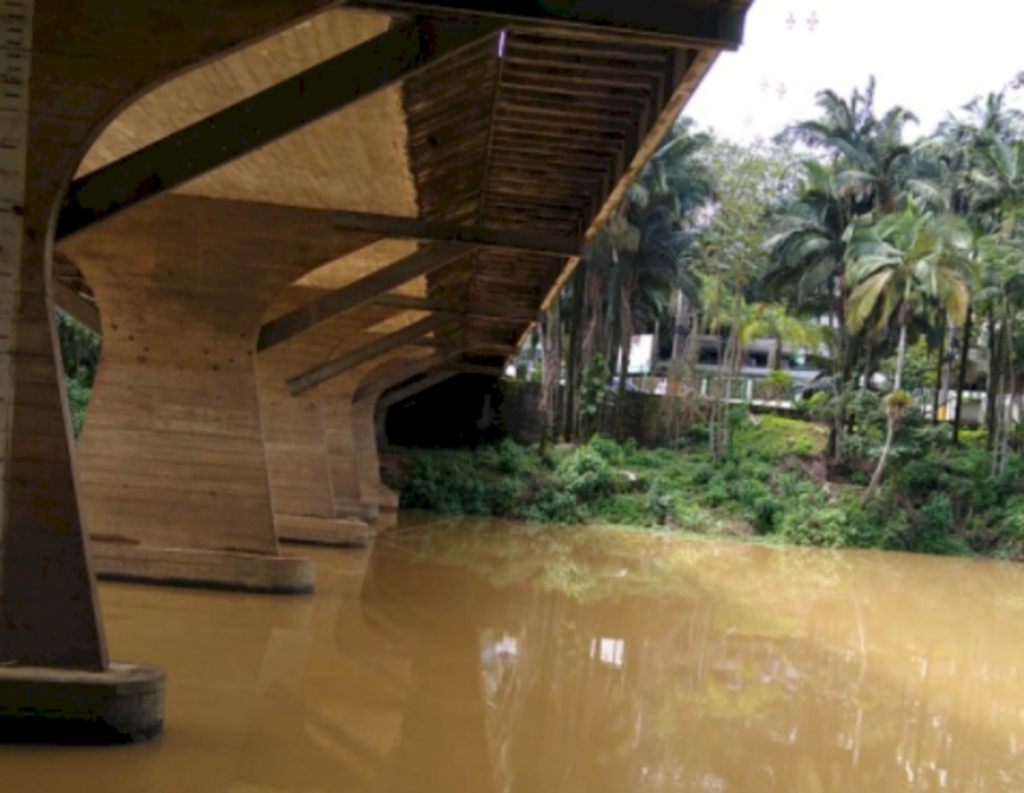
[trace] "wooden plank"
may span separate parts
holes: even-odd
[[[369,399],[374,399],[387,390],[399,385],[416,376],[440,367],[462,355],[463,348],[451,348],[426,357],[399,363],[394,362],[380,366],[368,375],[367,381],[357,390],[352,399],[354,405]]]
[[[683,106],[713,62],[714,53],[675,51],[667,68],[667,77],[661,96],[657,97],[656,111],[626,144],[614,168],[610,182],[612,186],[603,197],[602,207],[587,233],[587,239],[593,238],[608,219],[616,206],[623,200],[629,187],[639,175],[646,163],[654,153],[680,113]]]
[[[536,65],[518,65],[506,70],[509,79],[519,81],[534,80],[546,85],[561,85],[574,90],[576,86],[582,86],[615,89],[623,89],[635,92],[648,92],[651,88],[651,80],[642,78],[632,79],[631,73],[617,74],[602,73],[583,69],[559,68]]]
[[[587,49],[562,45],[549,44],[545,45],[527,42],[517,35],[511,35],[507,43],[505,57],[520,60],[528,60],[533,63],[561,65],[570,64],[582,66],[593,66],[598,68],[637,69],[639,73],[652,74],[662,66],[666,58],[665,50],[658,48],[635,48],[631,51],[617,50],[613,47],[602,49],[597,48]]]
[[[102,335],[100,313],[95,303],[85,298],[78,292],[60,281],[52,280],[51,285],[53,292],[54,301],[59,308],[98,335]]]
[[[417,72],[497,33],[503,23],[493,19],[414,20],[398,25],[383,34],[72,182],[58,220],[57,239],[61,240],[131,207],[183,184]]]
[[[414,253],[337,290],[268,322],[261,327],[257,342],[257,350],[263,352],[317,326],[324,322],[360,307],[396,287],[434,271],[466,255],[474,249],[461,243],[438,243],[425,247]]]
[[[504,367],[467,363],[452,364],[445,369],[450,369],[453,373],[473,374],[478,375],[500,377],[504,375]]]
[[[640,106],[647,100],[647,94],[627,89],[586,85],[568,85],[509,75],[505,79],[504,85],[511,89],[522,92],[562,96],[571,95],[601,101],[613,101],[622,104],[630,104],[635,108]]]
[[[394,0],[349,0],[348,5],[404,13],[450,13],[454,11],[499,19],[504,23],[528,26],[563,28],[573,33],[594,33],[636,42],[697,46],[731,50],[737,50],[742,40],[746,8],[726,3],[695,3],[684,0],[634,0],[624,3],[610,3],[605,0],[577,0],[573,2],[543,3],[533,0],[445,0],[441,2]]]
[[[540,107],[563,107],[567,109],[584,108],[597,111],[627,113],[634,117],[640,100],[629,95],[612,97],[605,96],[595,97],[563,90],[557,90],[545,92],[538,88],[529,86],[519,87],[504,85],[502,92],[502,99],[516,103],[523,103]]]
[[[492,320],[508,320],[518,322],[533,322],[536,318],[536,312],[522,310],[508,305],[473,302],[463,309],[436,299],[396,294],[381,295],[373,301],[377,304],[398,309],[434,312],[440,311],[473,319]]]
[[[570,152],[549,154],[542,157],[538,156],[536,151],[525,144],[519,145],[503,144],[494,150],[493,156],[515,165],[572,170],[585,173],[599,178],[606,173],[607,169],[604,159],[577,154]]]
[[[437,313],[393,333],[385,335],[366,345],[288,380],[287,385],[290,393],[295,396],[384,354],[400,346],[413,343],[430,333],[440,329],[451,321],[452,315]]]
[[[506,249],[563,256],[573,256],[579,254],[580,246],[576,238],[572,236],[546,233],[512,232],[469,226],[365,213],[341,211],[333,214],[333,225],[339,230],[351,232],[366,232],[394,238],[427,241],[461,242],[474,247]]]
[[[664,54],[658,50],[643,46],[604,45],[596,45],[588,41],[554,39],[548,36],[527,35],[520,30],[509,36],[507,52],[519,51],[552,54],[568,58],[580,57],[584,58],[593,57],[637,63],[651,62],[659,63],[664,61]]]
[[[530,119],[532,123],[558,123],[580,128],[608,130],[631,126],[635,123],[634,115],[626,113],[613,114],[606,111],[583,112],[562,106],[558,108],[550,108],[531,106],[526,104],[501,101],[498,105],[498,117],[502,119]]]
[[[483,354],[489,354],[500,355],[504,357],[514,355],[518,350],[518,346],[496,342],[471,342],[467,344],[466,352],[473,351]]]
[[[392,406],[435,386],[459,374],[459,371],[439,371],[427,375],[404,386],[385,394],[378,403],[378,410],[387,410]]]

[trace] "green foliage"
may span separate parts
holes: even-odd
[[[526,448],[507,438],[501,441],[498,445],[494,446],[483,447],[478,453],[478,459],[485,465],[492,467],[504,474],[513,475],[521,475],[526,473],[530,470],[534,463]]]
[[[612,439],[599,434],[594,436],[588,443],[588,447],[594,452],[611,465],[621,465],[627,451]],[[633,444],[635,454],[635,440]]]
[[[78,378],[74,378],[67,381],[67,393],[72,427],[75,437],[79,435],[84,425],[88,405],[91,395],[91,388]]]
[[[908,345],[905,358],[902,385],[904,390],[912,392],[922,389],[935,387],[936,368],[935,355],[929,351],[926,340],[923,336],[914,344]],[[896,365],[896,355],[891,355],[886,357],[880,362],[879,371],[886,376],[887,382],[891,384],[894,380]]]
[[[84,424],[87,408],[100,359],[101,347],[100,337],[73,318],[62,311],[57,311],[58,337],[63,365],[72,427],[76,436],[80,433]]]
[[[815,493],[806,493],[789,506],[780,519],[776,537],[786,542],[801,545],[811,545],[830,548],[889,548],[891,528],[886,521],[880,521],[855,498],[846,498],[832,503],[823,490]]]
[[[766,387],[771,399],[777,400],[781,400],[787,397],[792,392],[795,381],[793,375],[786,371],[781,369],[770,371],[765,379]]]
[[[658,477],[652,483],[647,493],[647,510],[656,520],[659,526],[665,524],[673,511],[673,487],[670,481],[662,477]]]
[[[588,444],[579,448],[569,457],[559,464],[557,472],[559,478],[568,492],[581,502],[595,501],[612,495],[616,487],[616,480],[614,471],[604,456]]]
[[[609,379],[610,373],[607,362],[602,354],[597,353],[592,360],[588,363],[583,375],[579,411],[580,415],[581,427],[585,435],[593,431],[597,426],[600,417],[605,408],[612,404],[615,394]]]
[[[549,523],[583,523],[676,529],[705,534],[758,535],[769,541],[835,548],[880,548],[944,554],[990,554],[1013,559],[1024,558],[1024,458],[1013,454],[1001,478],[990,477],[990,460],[983,442],[956,448],[915,409],[906,413],[886,486],[875,500],[863,505],[860,492],[867,480],[865,470],[853,470],[846,485],[819,483],[805,474],[805,461],[820,459],[825,431],[817,425],[767,415],[739,425],[734,455],[716,464],[703,445],[685,445],[680,449],[642,449],[598,435],[586,446],[554,448],[545,459],[510,441],[474,451],[417,451],[393,484],[401,490],[403,506],[430,509],[448,514],[491,515]],[[885,421],[881,400],[874,395],[860,399],[860,421],[871,437],[879,438]]]

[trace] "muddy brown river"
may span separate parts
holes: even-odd
[[[995,562],[867,552],[833,552],[696,541],[636,531],[585,530],[422,518],[364,551],[312,550],[318,566],[318,592],[305,599],[109,584],[100,587],[112,656],[161,664],[169,674],[166,734],[151,745],[115,748],[0,748],[0,789],[5,793],[557,793],[705,792],[754,793],[889,793],[893,791],[1024,792],[1024,568]]]

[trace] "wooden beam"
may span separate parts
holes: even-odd
[[[386,294],[374,299],[374,304],[399,309],[432,312],[441,311],[466,317],[470,319],[491,320],[505,320],[513,322],[532,322],[537,318],[537,312],[525,311],[514,306],[473,302],[466,307],[457,307],[443,301],[429,298],[396,294]]]
[[[633,0],[629,2],[610,3],[606,0],[578,0],[555,2],[540,2],[533,0],[349,0],[347,5],[405,13],[450,13],[454,11],[499,19],[505,24],[565,27],[573,28],[578,34],[596,36],[600,38],[628,38],[635,41],[676,45],[704,46],[718,49],[736,50],[742,42],[746,8],[729,3],[696,3],[691,0]]]
[[[374,38],[74,181],[66,196],[57,227],[58,241],[118,213],[181,185],[415,73],[497,33],[504,24],[498,19],[416,19],[401,24]]]
[[[60,281],[51,280],[54,301],[58,308],[66,313],[98,335],[102,335],[102,328],[99,310],[95,304],[85,298],[78,292]]]
[[[439,243],[425,247],[414,253],[337,290],[268,322],[261,327],[257,342],[257,351],[263,351],[282,343],[329,320],[374,300],[388,291],[416,278],[436,270],[464,256],[474,249],[461,243]]]
[[[714,52],[693,50],[689,51],[678,50],[673,52],[666,69],[667,76],[662,95],[656,104],[657,114],[647,120],[643,137],[639,136],[626,147],[621,162],[626,165],[623,171],[616,170],[614,182],[609,176],[600,196],[600,208],[584,235],[588,241],[593,240],[608,221],[616,208],[624,199],[629,188],[635,181],[679,116],[683,108],[713,64],[717,56]],[[545,310],[569,280],[579,262],[577,258],[570,261],[548,291],[540,309]]]
[[[541,232],[513,232],[447,223],[439,223],[416,219],[355,212],[342,211],[334,213],[334,226],[341,231],[371,233],[393,238],[445,242],[458,242],[477,247],[496,248],[569,257],[578,255],[581,247],[579,240],[574,237]]]
[[[499,355],[507,357],[518,353],[518,346],[496,342],[478,342],[467,344],[467,351],[472,351],[487,355]]]
[[[398,386],[416,376],[441,367],[464,354],[464,348],[456,347],[440,351],[434,355],[412,360],[389,363],[374,371],[356,392],[353,398],[353,404],[367,399],[376,398],[389,389]]]
[[[444,368],[449,370],[454,374],[470,374],[499,377],[504,375],[505,369],[502,367],[481,365],[479,364],[461,363],[448,366]]]
[[[412,344],[447,324],[452,319],[451,315],[435,314],[393,333],[385,335],[359,348],[288,380],[287,385],[292,396],[296,396],[322,383],[403,345]]]
[[[458,375],[459,371],[437,371],[390,392],[383,396],[378,404],[378,410],[386,410],[392,406]]]

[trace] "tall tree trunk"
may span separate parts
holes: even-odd
[[[865,336],[865,356],[864,379],[864,388],[869,391],[872,390],[875,361],[875,346],[873,334],[867,333]]]
[[[997,408],[997,395],[1000,388],[1001,334],[997,334],[994,308],[990,307],[988,313],[989,359],[989,369],[986,398],[986,416],[987,442],[989,449],[993,448],[998,417],[996,412]]]
[[[584,336],[582,361],[584,369],[593,360],[595,353],[602,350],[604,345],[603,336],[605,319],[604,304],[604,279],[600,271],[591,265],[587,267],[585,286],[585,297],[587,316],[587,329]]]
[[[993,454],[992,475],[1001,478],[1004,474],[1009,451],[1009,441],[1012,429],[1015,377],[1013,363],[1012,324],[1012,316],[1008,305],[1004,299],[1000,330],[1001,342],[1000,358],[1002,362],[999,381],[1000,385],[997,395],[998,414],[995,425],[995,438],[993,444]]]
[[[885,443],[882,452],[875,470],[870,481],[868,488],[863,497],[863,502],[868,502],[874,497],[880,485],[882,478],[892,446],[896,428],[896,422],[891,415],[887,420],[887,433]]]
[[[967,310],[964,326],[957,387],[957,394],[953,430],[953,442],[958,446],[961,424],[963,400],[965,388],[973,322],[973,308],[969,306]]]
[[[849,365],[847,351],[849,338],[846,326],[846,299],[845,272],[841,271],[837,274],[838,292],[836,296],[834,288],[830,290],[831,297],[829,317],[832,354],[833,384],[838,405],[828,440],[828,456],[837,463],[843,456],[843,436],[847,419],[843,399],[846,383],[849,378]]]
[[[689,301],[682,289],[678,289],[675,308],[671,357],[671,363],[675,364],[682,360],[686,342],[689,325]]]
[[[902,409],[893,404],[887,404],[887,431],[885,443],[877,465],[863,498],[864,502],[871,500],[879,488],[891,450],[897,426],[902,416]],[[896,369],[894,379],[894,385],[890,397],[896,394],[902,390],[902,381],[906,355],[907,321],[901,321],[900,326]],[[906,320],[907,316],[900,319]]]
[[[627,379],[629,374],[633,329],[633,320],[632,301],[637,279],[636,269],[633,269],[624,281],[619,298],[620,306],[620,364],[618,390],[615,408],[615,435],[621,442],[622,418],[624,409]]]
[[[946,346],[947,320],[946,314],[940,310],[939,333],[939,344],[936,371],[936,380],[933,398],[933,405],[932,422],[933,426],[937,426],[939,422],[939,411],[943,387],[945,367],[945,361],[944,361]]]
[[[569,343],[565,398],[564,439],[567,443],[574,439],[578,432],[577,407],[582,367],[582,347],[587,265],[586,261],[581,261],[572,280],[572,299],[570,311]]]
[[[542,342],[543,362],[541,400],[543,423],[541,441],[541,452],[545,451],[549,438],[557,437],[557,397],[561,376],[561,355],[560,298],[555,298],[542,324],[543,333]]]
[[[900,323],[896,368],[894,377],[893,392],[901,391],[906,357],[907,335],[908,318],[900,318],[905,320]]]

